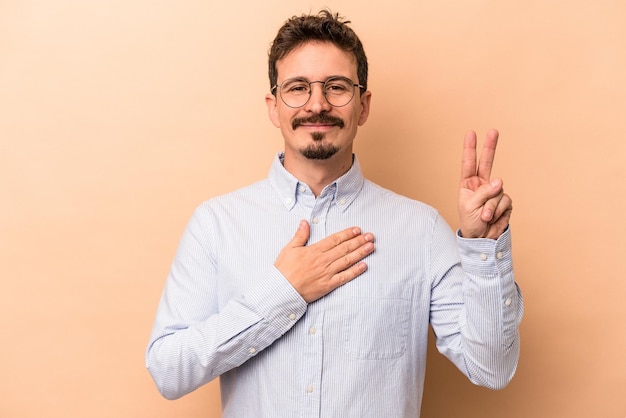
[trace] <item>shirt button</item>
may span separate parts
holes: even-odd
[[[314,217],[312,220],[313,225],[314,224],[318,224],[319,223],[319,219],[318,217]]]
[[[510,306],[512,302],[513,301],[509,298],[507,298],[504,303],[506,306]]]
[[[252,348],[249,348],[248,352],[250,353],[248,354],[254,354],[256,353],[256,349],[254,347],[250,347]]]
[[[313,335],[316,333],[316,329],[315,327],[311,327],[309,330],[309,332],[312,336]]]
[[[483,253],[481,255],[480,253],[480,258],[482,261],[486,261],[488,257],[487,254]]]
[[[294,201],[290,198],[289,198],[287,199],[286,200],[286,204],[291,205],[293,202]]]
[[[307,394],[308,393],[312,393],[314,390],[313,386],[310,385],[306,387]]]
[[[290,321],[291,320],[295,320],[296,318],[297,317],[295,313],[291,313],[289,316]]]
[[[346,200],[347,199],[343,198],[341,200],[340,198],[339,204],[342,206],[346,204]]]
[[[496,255],[497,259],[499,260],[503,258],[503,252],[498,252]]]

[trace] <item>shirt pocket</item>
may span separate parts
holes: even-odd
[[[402,356],[406,350],[409,326],[410,306],[410,292],[406,282],[388,282],[379,284],[370,295],[364,296],[359,295],[347,298],[344,313],[342,330],[344,346],[348,356],[357,359],[390,359]]]

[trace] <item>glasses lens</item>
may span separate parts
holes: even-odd
[[[305,105],[309,98],[311,86],[307,81],[299,79],[290,79],[283,82],[280,88],[280,95],[285,104],[291,107],[300,107]]]
[[[327,101],[332,105],[336,107],[341,107],[347,105],[353,97],[355,89],[354,83],[350,79],[343,77],[334,77],[327,80],[324,85],[324,90]]]

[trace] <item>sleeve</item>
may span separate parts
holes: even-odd
[[[259,273],[259,278],[242,294],[228,301],[224,306],[218,307],[217,288],[217,271],[210,253],[208,243],[211,226],[210,219],[199,208],[194,214],[184,233],[162,294],[145,356],[146,366],[161,394],[168,399],[176,399],[211,381],[223,373],[242,364],[270,345],[288,331],[306,311],[307,304],[276,268],[272,265]]]
[[[432,273],[435,280],[431,289],[431,324],[436,336],[438,350],[452,361],[473,383],[493,389],[503,388],[509,383],[515,373],[519,357],[520,347],[519,327],[523,313],[523,302],[520,290],[514,279],[511,245],[511,235],[509,227],[497,240],[487,239],[466,239],[452,233],[443,220],[439,218],[433,236],[431,262]]]

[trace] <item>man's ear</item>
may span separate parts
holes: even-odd
[[[360,95],[361,111],[359,116],[358,125],[361,126],[367,121],[369,115],[371,99],[371,93],[369,90],[364,92]]]
[[[272,123],[278,128],[280,128],[280,121],[278,115],[276,96],[270,93],[268,93],[265,98],[266,103],[268,110],[268,115]]]

